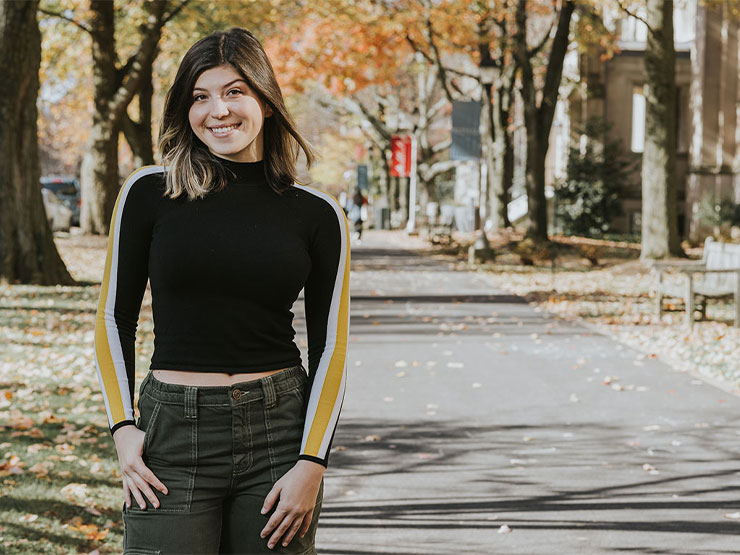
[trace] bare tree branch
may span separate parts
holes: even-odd
[[[439,142],[432,147],[432,152],[436,154],[437,153],[442,151],[450,147],[452,143],[452,141],[451,137],[449,137],[444,140]]]
[[[442,109],[448,105],[448,100],[445,98],[441,98],[435,105],[430,108],[427,116],[430,121],[434,120]]]
[[[411,37],[407,35],[406,40],[415,51],[420,53],[425,59],[431,63],[436,64],[436,60],[427,52],[424,51]],[[442,65],[445,72],[457,75],[459,76],[478,80],[480,76],[478,75],[463,71],[444,65]]]
[[[182,2],[168,14],[163,18],[162,23],[163,28],[178,12],[180,12],[191,0],[182,0]]]
[[[442,63],[439,51],[434,41],[434,33],[431,19],[431,15],[427,11],[426,20],[426,24],[428,35],[428,40],[434,56],[434,60],[438,67],[440,78],[445,94],[450,102],[455,101],[449,87],[454,88],[458,93],[462,93],[454,82],[451,83],[447,77],[446,69]]]
[[[638,15],[635,11],[630,9],[625,5],[623,0],[617,0],[617,4],[620,9],[621,10],[628,15],[643,23],[647,27],[651,34],[655,35],[654,29],[651,27],[646,19]]]
[[[426,181],[430,181],[438,175],[458,166],[460,161],[452,160],[445,160],[443,161],[439,161],[432,164],[422,163],[419,164],[418,169],[419,175]]]
[[[43,14],[59,18],[69,22],[75,25],[86,33],[91,34],[91,29],[84,24],[59,12],[56,12],[39,7],[38,11]]]

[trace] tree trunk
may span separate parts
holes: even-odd
[[[493,230],[503,226],[499,217],[500,211],[497,205],[498,196],[495,194],[496,186],[499,181],[498,174],[501,168],[500,160],[497,156],[494,139],[494,108],[492,96],[493,87],[491,83],[481,83],[479,136],[481,147],[481,161],[485,166],[485,183],[480,183],[480,188],[483,195],[479,200],[481,216],[484,220],[491,220]],[[485,226],[485,221],[481,223]]]
[[[119,188],[118,163],[118,145],[119,123],[111,118],[109,102],[116,90],[116,59],[114,25],[114,6],[112,2],[92,0],[90,4],[91,14],[90,23],[92,42],[94,101],[93,119],[86,151],[81,166],[80,182],[82,197],[80,220],[82,231],[86,233],[106,234]]]
[[[399,186],[398,195],[398,207],[400,215],[400,226],[405,227],[408,220],[409,212],[409,190],[410,192],[409,184],[410,178],[400,177],[398,179]]]
[[[117,155],[118,139],[122,124],[122,119],[131,100],[141,86],[141,79],[150,58],[152,59],[161,34],[161,28],[165,21],[164,15],[168,2],[162,1],[147,3],[151,15],[140,31],[142,37],[141,44],[136,52],[123,68],[116,68],[116,56],[113,2],[105,0],[91,0],[89,26],[92,39],[94,113],[87,150],[82,162],[80,179],[82,196],[81,227],[84,233],[103,234],[107,233],[115,202],[120,187]]]
[[[547,229],[547,212],[545,192],[545,161],[549,145],[549,135],[554,115],[562,73],[564,59],[569,42],[570,23],[575,6],[572,0],[565,0],[560,10],[557,29],[549,53],[545,78],[541,93],[541,99],[538,106],[534,75],[531,60],[534,54],[527,45],[527,0],[519,0],[516,15],[515,55],[521,71],[521,92],[524,108],[524,113],[527,141],[526,166],[526,182],[529,220],[526,235],[537,242],[548,242]]]
[[[41,38],[36,15],[39,0],[24,1],[0,0],[0,72],[8,85],[0,99],[0,160],[0,278],[12,283],[31,283],[45,285],[74,283],[58,253],[46,217],[41,193],[37,127],[37,100],[39,89],[39,72],[41,57]]]
[[[390,183],[389,198],[390,202],[389,207],[392,214],[399,210],[399,204],[398,200],[399,192],[399,180],[402,178],[390,176]]]
[[[645,142],[642,163],[642,244],[641,259],[655,259],[682,254],[678,232],[675,166],[676,160],[676,106],[675,61],[673,22],[673,2],[669,0],[647,0],[648,41],[644,59],[647,77],[645,88],[646,109]]]
[[[137,121],[132,120],[125,111],[122,122],[122,129],[133,154],[133,168],[154,164],[152,129],[152,98],[153,94],[152,73],[153,62],[156,57],[156,51],[146,61],[142,68],[141,84],[137,93],[139,113]]]
[[[514,76],[512,73],[508,83],[504,83],[498,88],[494,97],[494,111],[495,115],[493,128],[497,162],[498,167],[491,185],[491,217],[498,221],[498,227],[509,227],[511,223],[508,217],[508,204],[511,200],[510,195],[514,174],[514,156],[513,141],[509,128],[509,121],[514,80]]]

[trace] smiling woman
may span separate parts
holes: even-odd
[[[166,96],[158,144],[165,165],[171,169],[167,176],[168,194],[172,199],[184,194],[190,199],[203,198],[208,191],[223,189],[230,174],[219,161],[224,158],[237,162],[263,161],[266,178],[270,187],[279,193],[292,186],[298,179],[296,166],[299,150],[303,152],[309,168],[315,159],[314,152],[298,131],[286,107],[271,64],[259,41],[243,28],[240,35],[232,28],[227,38],[216,39],[211,35],[194,44],[183,58],[172,86]],[[224,132],[217,129],[238,124],[236,130]]]
[[[185,54],[166,99],[158,141],[164,165],[139,168],[124,183],[114,209],[96,322],[95,347],[98,374],[123,476],[124,553],[267,553],[315,554],[315,533],[323,496],[323,478],[344,395],[349,317],[349,248],[347,222],[341,206],[330,195],[296,181],[296,160],[301,148],[310,164],[314,154],[295,128],[264,50],[255,37],[244,29],[235,28],[202,38]],[[134,415],[136,325],[147,280],[151,285],[154,343],[150,366],[139,390],[139,421]],[[294,339],[292,306],[303,289],[309,350],[307,372]]]
[[[189,112],[189,122],[196,136],[215,154],[227,159],[239,162],[252,162],[261,160],[263,156],[263,129],[264,119],[273,113],[269,105],[263,102],[232,66],[225,65],[204,71],[198,79],[194,88],[193,103]]]

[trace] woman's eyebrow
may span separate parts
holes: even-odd
[[[240,81],[246,84],[246,82],[242,79],[236,79],[224,85],[222,88],[226,88],[230,86],[235,83]],[[198,90],[205,90],[203,91],[207,90],[199,87],[194,87],[193,91]]]

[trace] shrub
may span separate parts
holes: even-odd
[[[634,164],[625,154],[620,141],[608,138],[608,124],[601,118],[591,118],[581,131],[587,138],[585,149],[582,153],[579,146],[570,147],[566,177],[555,186],[555,221],[565,234],[600,238],[609,231],[612,219],[622,214],[620,195],[629,178],[629,174]]]
[[[698,218],[701,223],[710,226],[720,226],[727,224],[734,226],[740,225],[740,205],[735,204],[731,199],[725,198],[717,199],[712,193],[707,193],[702,196],[699,207],[698,214]]]

